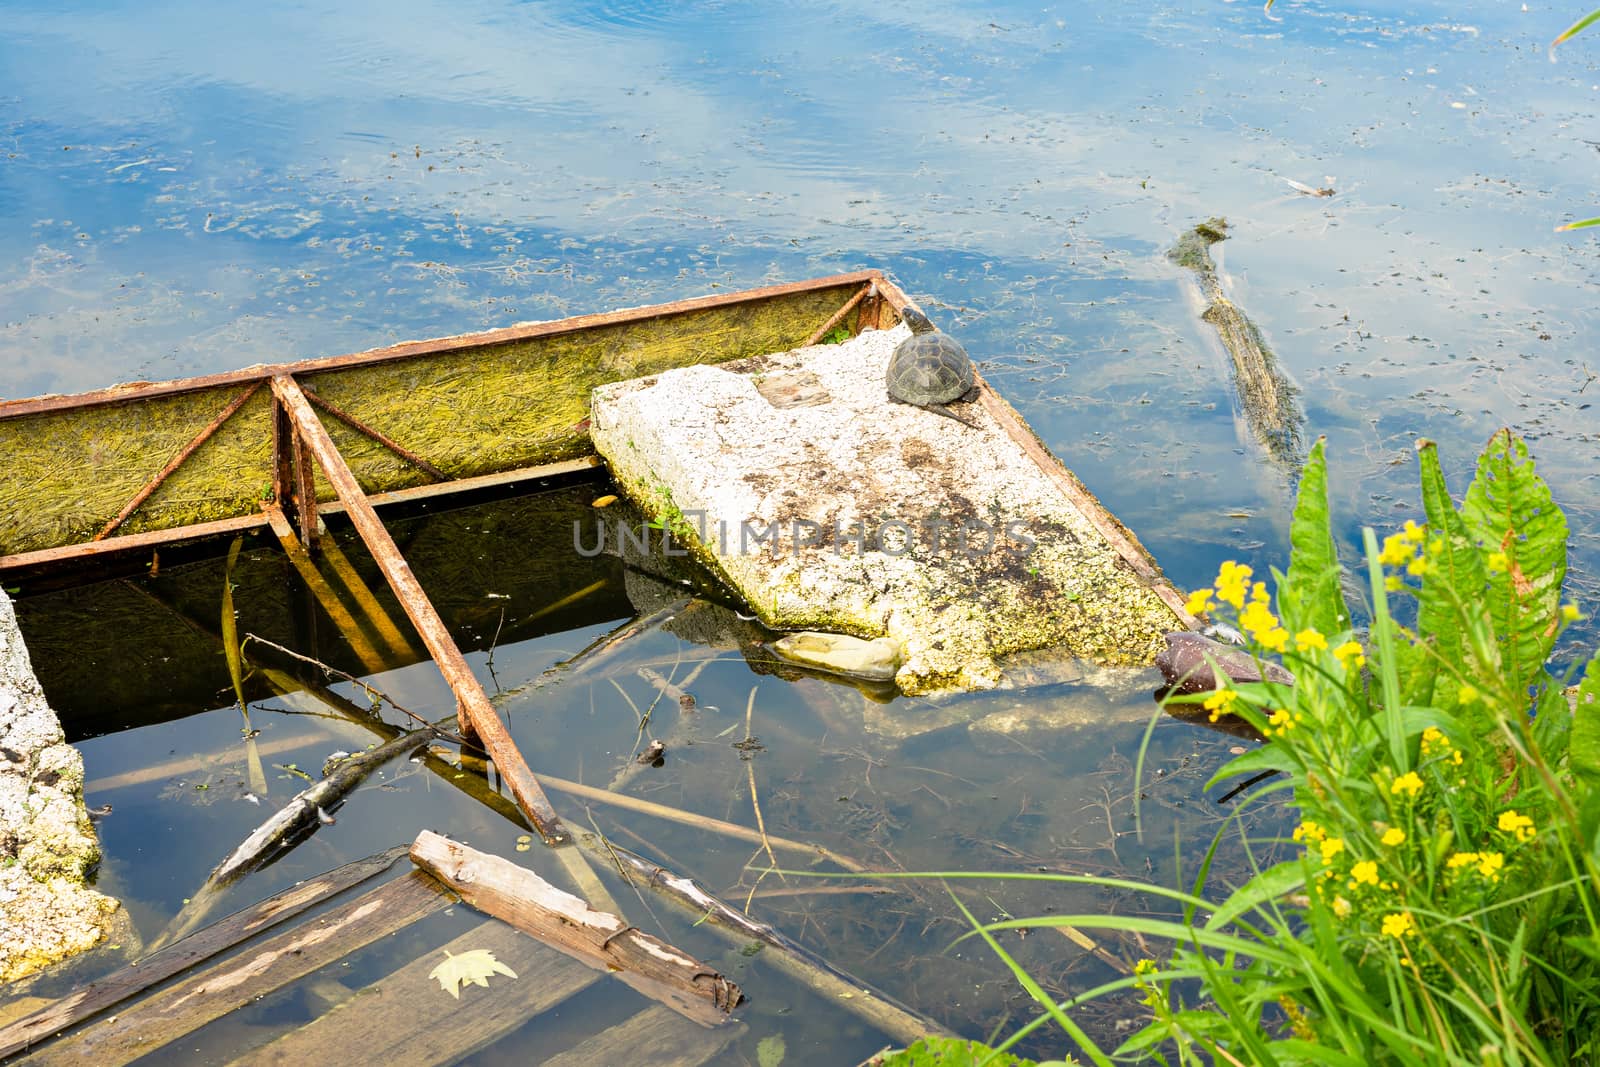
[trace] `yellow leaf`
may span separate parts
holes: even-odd
[[[442,989],[459,1000],[460,985],[468,982],[487,988],[489,976],[496,973],[504,974],[514,979],[518,976],[507,966],[497,960],[491,951],[477,948],[455,956],[445,949],[446,960],[435,967],[429,974],[429,978],[438,981]]]

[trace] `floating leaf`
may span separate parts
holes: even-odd
[[[490,950],[474,949],[455,956],[444,949],[447,959],[430,971],[429,978],[438,981],[442,989],[458,1000],[460,986],[466,982],[487,988],[489,975],[497,973],[516,979],[516,973],[504,964],[498,961]]]
[[[764,1038],[758,1043],[757,1052],[759,1067],[776,1067],[783,1062],[786,1055],[786,1042],[781,1034],[774,1034]]]

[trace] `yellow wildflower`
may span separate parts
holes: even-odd
[[[1382,934],[1398,939],[1402,939],[1409,934],[1414,933],[1416,928],[1412,915],[1408,910],[1398,913],[1392,913],[1385,916],[1382,921]]]
[[[1514,834],[1519,842],[1525,842],[1534,836],[1535,832],[1533,821],[1529,817],[1519,814],[1513,809],[1508,809],[1499,816],[1497,825],[1501,831]]]
[[[1431,754],[1435,751],[1442,751],[1447,750],[1451,747],[1448,737],[1436,727],[1430,726],[1423,731],[1421,742],[1424,753]]]
[[[1382,836],[1381,840],[1383,845],[1390,847],[1395,847],[1401,845],[1406,839],[1406,835],[1404,831],[1398,827],[1390,827]]]
[[[1492,573],[1502,573],[1508,570],[1509,565],[1507,555],[1503,552],[1497,551],[1490,554],[1487,558],[1487,568]]]
[[[1377,886],[1379,882],[1377,874],[1377,865],[1374,861],[1368,860],[1357,863],[1353,866],[1349,883],[1351,889],[1357,888],[1362,884]]]
[[[1492,881],[1499,881],[1500,872],[1504,865],[1504,856],[1498,852],[1483,852],[1478,855],[1478,869],[1480,874]]]
[[[1268,720],[1269,734],[1274,727],[1279,735],[1286,733],[1295,723],[1295,718],[1288,710],[1280,708],[1273,711]]]
[[[1423,790],[1424,784],[1421,778],[1414,772],[1408,772],[1395,779],[1390,788],[1391,794],[1398,795],[1405,792],[1414,798]]]
[[[1288,631],[1280,627],[1276,627],[1254,635],[1257,641],[1264,647],[1274,652],[1281,653],[1285,650],[1289,637]]]
[[[1575,602],[1561,605],[1560,612],[1562,621],[1567,622],[1575,622],[1584,618]]]
[[[1332,909],[1336,917],[1343,919],[1349,916],[1352,910],[1352,905],[1348,900],[1341,896],[1335,896],[1332,905]]]
[[[1328,646],[1326,637],[1314,628],[1306,628],[1295,635],[1295,642],[1297,651],[1303,652],[1314,649],[1326,650]]]
[[[1395,575],[1385,576],[1385,590],[1390,592],[1399,591],[1405,587],[1403,579]]]
[[[1407,519],[1403,530],[1385,538],[1379,560],[1385,566],[1395,567],[1407,564],[1415,558],[1426,536],[1426,528],[1417,526],[1414,521]]]
[[[1265,583],[1258,581],[1252,584],[1250,595],[1252,602],[1266,604],[1269,602],[1269,595]]]
[[[1185,603],[1185,609],[1188,614],[1197,616],[1206,613],[1214,606],[1214,591],[1210,588],[1205,588],[1194,591]]]
[[[1465,705],[1473,703],[1480,699],[1481,691],[1469,683],[1461,686],[1458,691],[1457,701],[1461,705]]]
[[[1229,712],[1234,701],[1238,695],[1235,691],[1223,688],[1215,691],[1203,702],[1203,708],[1210,713],[1209,722],[1217,723],[1222,715]]]
[[[1220,568],[1215,587],[1217,598],[1237,609],[1243,609],[1247,584],[1253,570],[1249,566],[1237,564],[1233,561],[1225,561]]]
[[[1366,660],[1359,642],[1351,640],[1342,644],[1333,650],[1335,655],[1340,661],[1348,666],[1351,661],[1356,668],[1364,667]]]
[[[1307,841],[1314,842],[1319,842],[1326,838],[1326,831],[1313,821],[1307,819],[1293,830],[1293,840],[1297,842]]]
[[[1344,851],[1346,845],[1340,837],[1329,837],[1321,840],[1319,847],[1323,864],[1330,864],[1336,855]]]
[[[1478,863],[1480,858],[1479,852],[1460,852],[1451,855],[1447,861],[1447,869],[1457,869]]]

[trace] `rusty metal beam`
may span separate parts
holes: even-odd
[[[133,514],[164,482],[174,472],[208,440],[260,389],[262,383],[258,381],[251,384],[232,401],[167,463],[160,472],[155,475],[92,540],[97,541],[105,539]]]
[[[571,839],[450,634],[295,380],[286,374],[271,378],[272,390],[293,424],[294,430],[323,471],[455,695],[460,733],[478,737],[518,804],[549,845],[564,844]]]
[[[869,282],[858,291],[837,311],[811,335],[802,347],[808,347],[818,344],[826,334],[842,321],[845,317],[865,299],[876,292],[876,287],[873,282]]]
[[[185,393],[232,384],[242,385],[283,375],[305,376],[332,370],[383,363],[418,356],[566,334],[599,327],[632,323],[664,316],[731,306],[810,291],[876,282],[882,287],[886,280],[880,271],[873,269],[725,294],[718,294],[662,304],[421,341],[414,341],[347,355],[256,367],[175,381],[130,383],[86,393],[0,401],[0,420],[56,410],[122,403],[151,397]]]
[[[425,459],[402,446],[386,435],[326,400],[310,389],[302,387],[302,391],[313,405],[332,415],[353,429],[388,449],[420,469],[438,481],[450,481],[449,476]]]

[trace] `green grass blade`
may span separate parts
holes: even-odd
[[[1099,1067],[1115,1067],[1110,1059],[1055,1002],[1021,966],[1001,946],[988,930],[981,924],[953,891],[946,887],[947,891],[964,916],[1008,968],[1031,997],[1046,1010],[1061,1029],[1070,1036]]]
[[[1557,38],[1553,40],[1550,47],[1553,49],[1579,34],[1600,19],[1600,8],[1584,16],[1560,34]],[[1595,222],[1600,220],[1590,220]]]

